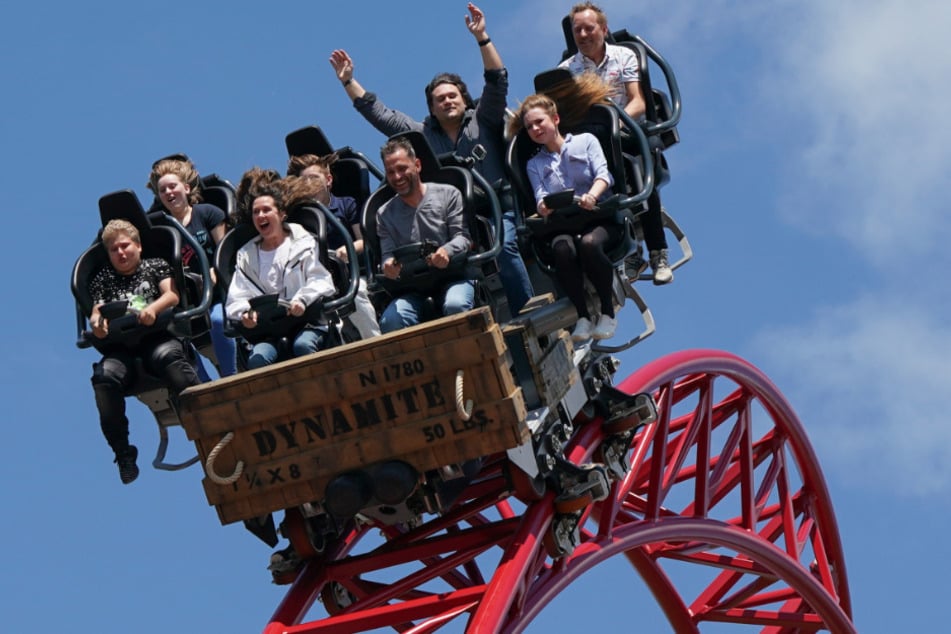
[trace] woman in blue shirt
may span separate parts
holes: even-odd
[[[558,127],[560,119],[554,101],[545,95],[531,95],[522,104],[516,116],[533,142],[542,146],[541,150],[527,162],[527,172],[537,203],[537,212],[544,217],[552,213],[542,200],[549,194],[571,189],[575,191],[578,207],[593,211],[598,201],[611,194],[613,180],[602,149],[596,137],[588,133],[562,135]],[[616,323],[613,301],[613,286],[614,266],[605,251],[606,246],[617,238],[618,227],[596,224],[579,235],[559,234],[552,241],[555,270],[580,317],[571,338],[578,342],[590,339],[607,339],[614,335]],[[600,314],[595,323],[587,308],[584,287],[585,274],[596,290],[600,303]]]

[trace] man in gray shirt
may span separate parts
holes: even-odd
[[[426,241],[440,245],[426,259],[427,265],[437,269],[447,269],[453,256],[469,252],[471,241],[463,215],[462,195],[455,187],[438,183],[424,183],[420,177],[421,165],[410,142],[404,138],[396,138],[389,141],[381,150],[387,183],[397,194],[377,211],[377,234],[380,242],[383,273],[388,279],[400,279],[402,264],[395,259],[394,253],[399,246]],[[420,323],[428,296],[416,291],[408,291],[394,298],[384,311],[380,320],[381,331],[385,333]],[[443,316],[471,310],[474,303],[474,286],[472,281],[464,279],[448,283],[431,298]]]
[[[467,28],[477,41],[484,66],[485,83],[478,105],[474,102],[461,78],[454,73],[440,73],[425,88],[429,115],[420,121],[384,105],[375,94],[366,90],[353,78],[354,62],[346,51],[339,49],[332,52],[330,62],[354,106],[366,120],[385,135],[390,136],[412,130],[420,131],[437,154],[454,154],[475,159],[474,167],[497,192],[502,192],[506,186],[504,165],[505,145],[504,132],[508,79],[501,57],[486,32],[485,16],[479,8],[469,2],[466,20]],[[527,270],[518,250],[514,211],[505,202],[510,197],[500,196],[503,207],[503,224],[502,249],[498,257],[499,271],[512,316],[516,315],[534,293]]]

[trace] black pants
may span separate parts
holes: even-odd
[[[655,162],[655,186],[647,201],[647,210],[638,217],[640,221],[644,236],[644,241],[649,251],[657,251],[668,248],[661,211],[662,206],[658,188],[656,183],[659,176],[656,166],[656,162],[662,159],[658,151],[653,151],[653,158]],[[621,129],[621,144],[624,151],[636,155],[641,154],[641,149],[630,132],[625,128]],[[650,137],[648,142],[656,141],[656,137]]]
[[[574,305],[580,317],[590,318],[585,299],[584,276],[586,275],[595,288],[601,305],[601,313],[614,318],[613,297],[612,289],[613,285],[614,264],[606,254],[607,245],[620,237],[621,227],[597,225],[577,238],[564,234],[553,238],[552,247],[556,272],[568,296]]]
[[[648,208],[639,218],[644,235],[644,240],[647,247],[648,251],[654,251],[667,249],[667,245],[661,212],[661,203],[658,190],[655,188],[647,200]]]
[[[125,414],[125,394],[136,381],[136,357],[141,358],[147,372],[163,380],[169,388],[173,399],[187,387],[201,383],[189,359],[183,344],[179,339],[164,335],[143,341],[134,349],[118,348],[105,354],[101,360],[93,365],[92,383],[102,431],[110,447],[117,453],[128,447],[129,424]]]

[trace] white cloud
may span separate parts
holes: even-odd
[[[754,340],[756,345],[785,376],[776,378],[800,413],[818,447],[825,467],[870,488],[924,496],[951,491],[951,430],[946,395],[951,392],[951,333],[943,272],[951,262],[945,245],[951,237],[947,184],[951,179],[951,131],[946,112],[951,100],[951,52],[944,44],[951,22],[951,6],[944,3],[846,0],[832,3],[815,0],[797,6],[798,18],[762,35],[764,53],[762,91],[777,120],[795,121],[796,134],[778,134],[789,145],[783,169],[788,179],[782,213],[793,223],[815,235],[844,241],[873,270],[856,281],[867,293],[818,310],[796,326],[770,328]],[[837,265],[828,261],[821,269],[825,275]]]
[[[951,50],[945,45],[951,21],[951,5],[942,2],[892,0],[827,2],[816,0],[799,7],[807,21],[785,31],[774,43],[781,71],[769,81],[771,92],[785,104],[794,104],[804,119],[802,134],[808,141],[801,155],[802,163],[791,170],[790,218],[797,218],[815,231],[833,231],[877,265],[886,265],[896,251],[940,256],[951,233],[946,190],[951,172],[951,130],[946,112],[951,101]]]
[[[854,483],[871,488],[886,488],[905,495],[947,494],[951,489],[951,419],[947,398],[951,391],[951,326],[930,314],[932,308],[911,302],[886,304],[880,297],[863,297],[847,305],[817,310],[804,325],[769,329],[755,339],[756,355],[768,358],[776,380],[783,388],[806,427],[826,468],[832,467]]]

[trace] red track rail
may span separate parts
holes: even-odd
[[[401,632],[431,632],[447,625],[473,632],[519,632],[572,581],[610,556],[625,555],[653,594],[676,632],[698,632],[704,622],[727,622],[775,634],[827,630],[838,633],[854,632],[845,564],[834,513],[816,457],[797,417],[774,385],[754,367],[729,353],[699,350],[673,354],[644,366],[617,387],[628,393],[652,392],[658,404],[658,421],[638,432],[627,455],[629,472],[612,486],[612,496],[584,510],[578,548],[554,562],[541,544],[554,519],[551,493],[525,507],[512,498],[500,456],[490,461],[451,512],[409,530],[384,529],[384,539],[369,537],[372,526],[355,529],[338,548],[306,566],[265,629],[265,634],[366,631],[387,626]],[[599,421],[589,422],[576,432],[565,453],[576,465],[592,461],[604,439]],[[680,595],[677,573],[683,574],[685,562],[694,588],[703,579],[703,590],[693,596]],[[315,600],[323,595],[329,616],[304,623]]]

